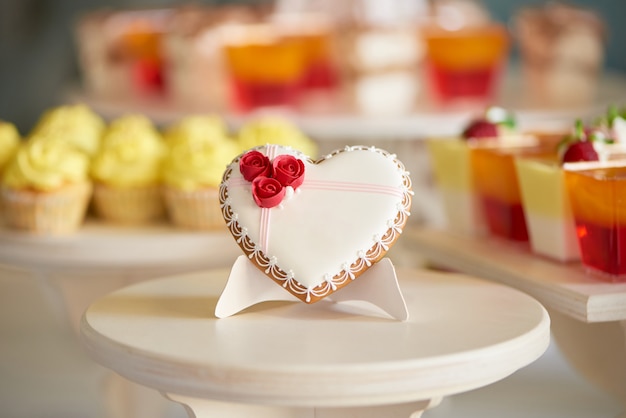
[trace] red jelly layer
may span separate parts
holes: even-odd
[[[583,264],[593,269],[610,275],[617,279],[617,276],[621,276],[620,280],[626,281],[626,226],[621,226],[617,225],[612,227],[600,226],[592,223],[581,221],[576,221],[576,227]]]
[[[499,69],[495,66],[491,68],[467,70],[448,70],[431,65],[430,71],[432,75],[433,82],[437,93],[442,100],[447,100],[462,97],[476,97],[483,98],[491,96],[496,79],[499,73]]]
[[[245,82],[236,79],[233,83],[233,90],[235,106],[240,110],[249,110],[260,107],[271,106],[289,106],[294,105],[302,89],[299,84],[277,83]]]
[[[155,60],[146,59],[142,60],[138,60],[133,67],[133,76],[136,87],[142,92],[147,93],[162,93],[165,88],[165,84],[162,64]]]
[[[482,206],[485,214],[488,227],[492,234],[508,239],[518,241],[528,241],[529,239],[523,208],[520,203],[510,204],[489,197],[483,196],[481,199]]]
[[[336,87],[338,84],[338,75],[331,62],[319,60],[318,62],[310,63],[303,79],[302,84],[305,89],[330,89]]]

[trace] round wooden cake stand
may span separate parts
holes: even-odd
[[[436,228],[412,228],[405,237],[407,251],[421,254],[432,262],[445,268],[477,276],[513,287],[525,292],[540,301],[550,314],[554,339],[567,360],[587,380],[616,398],[626,409],[626,283],[611,283],[600,280],[587,272],[580,262],[562,263],[534,255],[527,243],[510,242],[496,237],[471,237]],[[621,416],[626,418],[626,411]]]
[[[111,293],[92,304],[81,320],[80,334],[84,347],[97,362],[131,380],[159,391],[170,399],[185,405],[191,417],[273,417],[333,417],[416,417],[443,397],[485,386],[502,379],[537,359],[549,347],[550,323],[546,310],[534,299],[514,289],[461,275],[398,269],[398,276],[411,318],[404,322],[393,320],[368,305],[337,304],[324,300],[312,305],[295,302],[265,302],[224,320],[215,318],[214,310],[228,275],[228,270],[211,270],[146,281]]]

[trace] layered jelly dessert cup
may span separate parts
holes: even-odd
[[[339,82],[339,70],[337,62],[337,54],[334,39],[334,30],[330,20],[327,16],[311,13],[287,13],[283,14],[276,14],[271,22],[278,27],[285,39],[299,42],[302,49],[304,64],[304,70],[300,81],[304,91],[335,89]]]
[[[572,262],[580,259],[580,252],[565,182],[565,174],[560,163],[555,159],[516,158],[515,164],[521,195],[523,208],[531,249],[536,254],[561,262]]]
[[[530,240],[526,223],[515,162],[516,158],[554,158],[556,154],[556,146],[553,141],[540,139],[533,136],[528,136],[517,141],[512,141],[507,143],[499,142],[482,141],[473,148],[471,162],[473,177],[476,193],[485,217],[489,234],[514,241],[524,242]]]
[[[572,164],[564,164],[565,179],[580,248],[582,264],[595,276],[603,280],[617,282],[626,282],[626,161],[609,161]]]
[[[247,111],[263,107],[292,107],[296,105],[301,94],[302,86],[301,82],[305,74],[306,55],[302,40],[291,36],[286,36],[276,27],[271,24],[239,24],[228,25],[223,31],[224,41],[225,63],[227,72],[230,76],[231,88],[231,106],[234,110]]]
[[[453,232],[465,235],[476,236],[485,235],[487,231],[486,223],[475,192],[471,163],[472,148],[467,141],[457,138],[438,138],[427,140],[427,147],[431,160],[435,182],[445,214],[446,228]]]
[[[432,94],[443,102],[461,98],[489,99],[494,96],[508,55],[510,41],[506,27],[498,23],[492,23],[483,25],[453,30],[436,27],[428,27],[423,30],[423,34],[426,46],[426,66],[427,76],[433,89]]]

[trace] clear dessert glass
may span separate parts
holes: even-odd
[[[472,154],[472,168],[477,195],[486,219],[489,232],[494,235],[515,241],[528,241],[529,237],[527,228],[519,183],[515,165],[516,158],[553,158],[556,154],[556,144],[550,140],[540,140],[535,137],[529,136],[527,141],[517,142],[507,144],[499,143],[491,144],[483,142],[476,144]]]
[[[171,9],[151,9],[147,10],[137,10],[105,11],[89,13],[80,18],[76,30],[80,66],[86,87],[94,95],[113,98],[120,98],[162,95],[166,90],[167,75],[164,69],[164,58],[162,48],[162,38],[171,15]]]
[[[566,183],[576,227],[576,231],[580,247],[582,264],[591,272],[601,280],[626,282],[626,162],[622,161],[601,162],[570,164],[564,165]]]
[[[246,24],[229,25],[223,29],[224,39],[225,65],[230,76],[231,88],[231,104],[234,110],[248,111],[256,108],[282,106],[292,107],[296,106],[302,89],[301,81],[304,77],[306,66],[305,48],[301,39],[282,35],[276,26],[266,23]]]
[[[580,252],[566,186],[565,185],[565,175],[560,163],[555,159],[515,158],[515,164],[522,200],[522,204],[530,242],[531,250],[536,254],[561,262],[575,261],[580,259]]]
[[[526,91],[534,101],[542,105],[561,105],[586,104],[592,101],[596,93],[598,80],[605,57],[606,25],[602,18],[592,10],[559,2],[547,2],[546,4],[520,8],[512,20],[511,27],[520,50],[522,73]]]
[[[224,68],[221,44],[221,30],[224,25],[236,23],[253,23],[261,18],[259,11],[248,6],[234,5],[211,6],[189,5],[174,9],[173,13],[163,38],[163,49],[165,57],[165,72],[167,76],[167,96],[177,105],[187,110],[204,111],[225,111],[228,104],[228,77]]]
[[[279,26],[284,37],[294,39],[300,42],[304,50],[305,66],[302,82],[304,90],[335,89],[339,81],[339,72],[333,38],[333,27],[330,19],[320,14],[306,13],[276,14],[271,17],[272,23]]]
[[[392,0],[380,1],[354,0],[334,3],[348,5],[346,17],[338,23],[339,27],[337,35],[341,55],[340,61],[344,75],[344,90],[348,106],[360,114],[375,115],[392,115],[411,114],[419,103],[424,89],[423,81],[419,78],[424,56],[424,45],[419,29],[429,14],[429,3],[425,0]]]
[[[439,138],[427,141],[427,148],[430,156],[437,189],[445,213],[446,227],[450,232],[473,236],[481,236],[487,232],[486,222],[475,190],[471,165],[471,154],[472,150],[467,141],[457,138]]]
[[[456,30],[450,30],[437,26],[432,26],[422,29],[426,45],[426,75],[432,90],[431,94],[439,101],[447,102],[455,99],[466,98],[482,100],[493,98],[495,94],[508,57],[509,45],[509,36],[505,26],[495,22],[491,22],[475,26],[466,27]]]

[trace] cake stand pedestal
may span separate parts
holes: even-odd
[[[0,264],[27,271],[39,282],[52,307],[64,323],[68,323],[77,332],[81,316],[88,306],[99,297],[124,286],[151,278],[211,268],[230,266],[240,253],[240,249],[226,229],[218,232],[197,232],[176,228],[167,223],[138,226],[117,226],[89,219],[76,233],[65,236],[41,236],[0,227]],[[110,418],[152,418],[156,416],[159,408],[154,401],[143,402],[141,392],[146,392],[145,388],[130,383],[107,371],[104,381],[104,394]]]
[[[439,266],[503,283],[523,291],[539,300],[550,313],[553,334],[566,359],[587,379],[617,398],[626,406],[626,283],[607,283],[592,277],[579,262],[561,263],[544,258],[532,253],[528,244],[512,242],[495,237],[471,237],[433,228],[412,228],[405,231],[404,242],[407,248],[412,248]]]
[[[215,307],[228,276],[228,270],[209,270],[147,281],[116,291],[94,302],[83,316],[80,329],[81,340],[86,350],[97,362],[131,380],[157,390],[170,399],[185,405],[190,416],[198,418],[229,417],[317,418],[354,417],[419,417],[424,410],[446,396],[482,387],[502,379],[537,359],[548,347],[550,335],[548,314],[536,300],[514,289],[465,276],[398,268],[398,277],[409,311],[408,321],[392,320],[382,312],[376,316],[371,305],[322,301],[309,305],[299,302],[268,302],[254,306],[234,316],[218,320],[214,315]]]

